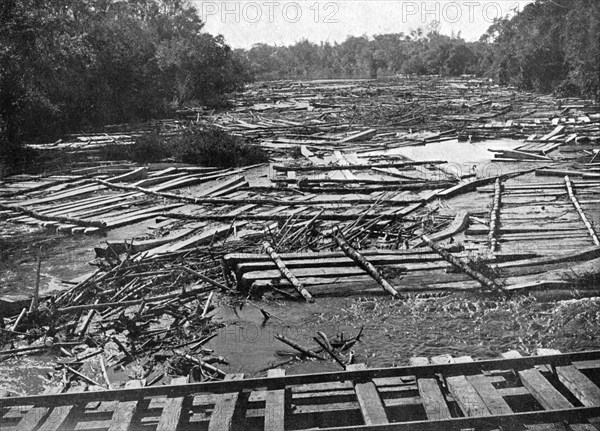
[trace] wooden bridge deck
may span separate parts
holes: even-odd
[[[557,430],[597,430],[600,423],[600,351],[576,353],[523,357],[511,351],[500,359],[473,361],[468,357],[454,358],[446,355],[430,358],[412,358],[409,366],[388,368],[368,369],[362,364],[348,365],[346,371],[301,375],[287,375],[280,369],[270,371],[268,377],[244,379],[242,374],[228,375],[225,381],[185,384],[185,378],[176,379],[172,385],[141,387],[139,381],[128,382],[126,389],[0,398],[0,430],[219,430],[234,429],[297,430],[313,428],[331,429],[392,430],[502,429]]]

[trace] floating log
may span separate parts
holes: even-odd
[[[501,198],[501,192],[502,188],[500,179],[498,178],[495,183],[494,197],[493,198],[492,208],[490,212],[490,219],[488,239],[490,247],[490,250],[492,253],[496,251],[498,242],[496,237],[499,223]]]
[[[314,171],[328,171],[351,170],[368,170],[376,168],[395,168],[412,166],[443,164],[448,161],[436,160],[431,161],[413,161],[399,162],[381,163],[365,164],[327,165],[311,166],[301,165],[297,166],[289,165],[274,165],[273,168],[276,171],[286,172],[291,171],[299,172]]]
[[[131,181],[142,180],[146,179],[148,175],[148,171],[146,167],[141,167],[132,171],[109,179],[108,182],[112,183],[113,182],[126,182]]]
[[[575,208],[586,227],[595,245],[600,245],[600,242],[598,237],[593,226],[588,219],[579,202],[573,191],[572,184],[570,179],[567,174],[564,179],[569,196]]]
[[[346,242],[339,234],[339,229],[333,229],[333,237],[344,253],[355,262],[358,266],[369,274],[385,291],[389,293],[395,298],[399,298],[399,293],[386,279],[382,277],[378,270],[363,256]]]
[[[434,242],[430,240],[427,236],[423,235],[422,237],[425,242],[445,260],[455,266],[490,290],[497,291],[503,291],[504,289],[498,284],[484,275],[470,267],[470,266],[456,257],[446,251]]]
[[[20,206],[12,205],[8,205],[0,203],[0,210],[7,210],[17,212],[39,220],[48,221],[53,221],[85,227],[94,227],[102,229],[106,227],[106,222],[87,220],[63,216],[49,216],[33,210]]]
[[[286,266],[279,256],[275,251],[268,241],[263,242],[263,246],[281,273],[292,285],[305,300],[309,302],[314,302],[312,296],[304,287],[294,275]]]

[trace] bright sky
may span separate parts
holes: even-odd
[[[212,34],[223,34],[228,44],[235,48],[248,48],[257,43],[288,45],[305,38],[313,42],[327,41],[332,42],[341,42],[349,35],[355,36],[402,32],[407,33],[434,20],[441,22],[441,33],[449,35],[461,31],[462,37],[469,41],[477,40],[492,23],[494,18],[502,16],[512,16],[533,0],[460,0],[416,1],[402,0],[340,0],[336,1],[320,0],[190,0],[206,23],[205,29]]]

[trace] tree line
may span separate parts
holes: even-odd
[[[102,125],[146,120],[163,116],[188,103],[217,104],[225,93],[240,89],[249,78],[247,69],[221,36],[213,36],[203,31],[204,24],[195,9],[183,0],[1,0],[0,5],[0,162],[14,163],[21,153],[20,143],[57,138],[67,132],[79,131]]]
[[[526,90],[545,92],[555,91],[561,94],[598,98],[600,71],[600,3],[596,0],[535,0],[514,16],[497,19],[478,42],[467,42],[459,35],[441,35],[439,23],[434,22],[425,27],[406,33],[384,34],[372,36],[350,37],[340,43],[314,43],[304,40],[289,46],[256,45],[248,50],[240,50],[258,79],[369,77],[403,74],[455,76],[465,74],[491,78],[502,84],[511,84]]]
[[[0,5],[0,166],[23,156],[22,143],[57,138],[65,133],[80,131],[108,124],[141,121],[168,115],[178,108],[188,105],[219,105],[228,92],[239,90],[250,80],[362,77],[403,74],[456,76],[466,74],[486,77],[527,90],[600,98],[600,3],[596,0],[535,0],[513,17],[497,19],[478,42],[466,42],[460,34],[442,35],[438,23],[404,33],[351,37],[340,43],[315,43],[304,40],[289,46],[256,45],[247,50],[232,50],[221,36],[208,35],[196,10],[185,0],[1,0]]]

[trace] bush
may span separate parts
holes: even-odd
[[[268,157],[264,150],[259,147],[247,145],[239,138],[217,128],[204,128],[197,126],[192,126],[171,141],[174,157],[178,161],[205,166],[233,167],[268,162]]]
[[[206,128],[196,125],[192,125],[184,130],[179,136],[164,138],[157,132],[144,135],[136,139],[134,143],[130,145],[109,144],[104,147],[102,153],[102,157],[109,160],[120,160],[127,159],[140,163],[151,163],[173,158],[177,162],[208,166],[228,168],[268,162],[268,156],[262,148],[245,144],[243,140],[224,131],[213,127]]]

